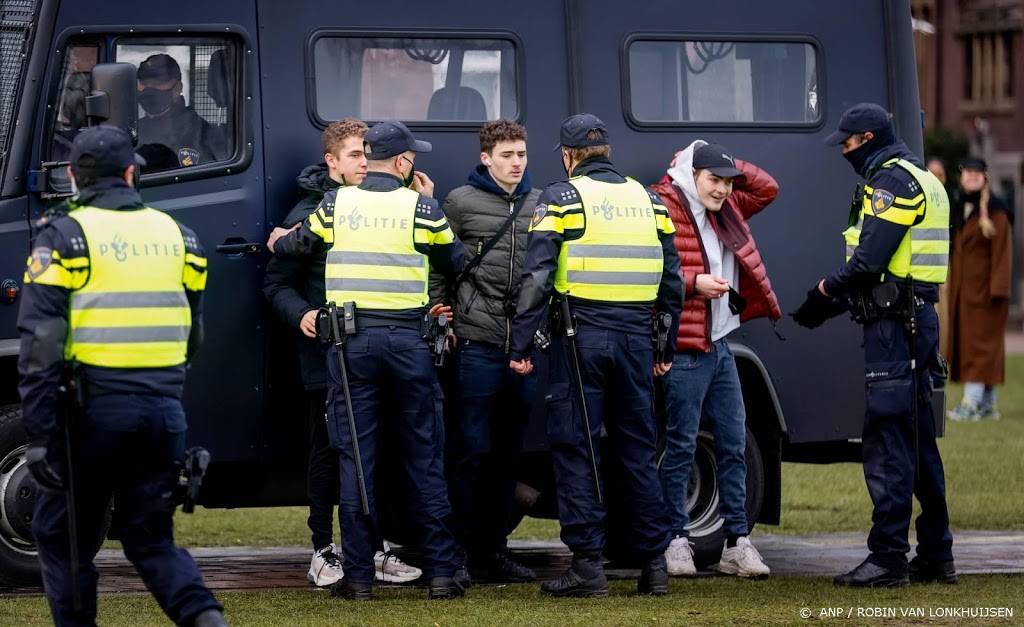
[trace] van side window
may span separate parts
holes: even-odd
[[[56,114],[53,120],[53,128],[50,142],[49,161],[69,161],[72,143],[76,135],[88,125],[85,99],[90,94],[91,69],[100,61],[100,45],[94,42],[73,44],[67,48],[60,86],[56,102]],[[71,186],[64,168],[56,168],[50,172],[51,187],[56,191],[70,192]]]
[[[637,38],[627,43],[629,95],[628,110],[636,123],[816,123],[820,118],[816,49],[809,43],[737,41],[645,40]]]
[[[228,39],[207,37],[183,39],[177,38],[122,38],[116,40],[115,61],[131,63],[137,67],[139,112],[137,152],[147,161],[142,173],[147,173],[194,167],[232,159],[236,144],[236,44]]]
[[[519,114],[517,63],[517,47],[511,39],[457,38],[407,38],[336,36],[320,36],[314,40],[312,54],[315,117],[324,124],[349,116],[367,120],[397,119],[409,122],[483,122],[501,117],[516,119]]]

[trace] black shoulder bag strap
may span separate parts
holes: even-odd
[[[524,192],[519,198],[515,205],[513,210],[501,227],[484,245],[479,252],[464,268],[455,281],[451,290],[453,295],[457,294],[459,288],[464,281],[468,279],[474,269],[478,266],[482,259],[500,240],[516,219],[521,211],[529,194]]]

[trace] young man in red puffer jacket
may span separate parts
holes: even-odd
[[[687,486],[702,414],[710,420],[715,440],[721,499],[719,507],[727,539],[717,570],[745,577],[766,577],[771,572],[749,540],[746,516],[745,410],[737,367],[725,337],[747,320],[766,316],[774,323],[782,314],[746,220],[767,206],[778,194],[778,184],[769,174],[751,164],[734,159],[724,147],[698,140],[676,155],[666,175],[653,189],[664,201],[676,229],[675,242],[685,280],[686,299],[680,320],[674,366],[666,375],[667,444],[662,470],[664,498],[671,511],[673,538],[665,554],[670,575],[695,575],[692,547],[688,539]]]

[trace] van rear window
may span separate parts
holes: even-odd
[[[517,47],[513,39],[472,37],[414,38],[373,36],[322,35],[313,40],[312,57],[314,82],[312,98],[317,119],[324,124],[346,117],[355,117],[369,121],[392,119],[408,122],[477,123],[504,117],[515,120],[519,114]]]
[[[684,38],[637,37],[627,41],[625,52],[628,63],[627,81],[628,111],[634,123],[659,125],[672,124],[814,124],[820,119],[818,92],[818,66],[815,46],[807,42],[730,41],[726,40],[698,41]]]

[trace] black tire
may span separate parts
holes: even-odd
[[[704,425],[698,434],[696,451],[690,477],[689,497],[687,501],[690,517],[690,541],[694,543],[694,559],[699,568],[719,562],[725,541],[723,522],[718,510],[719,494],[715,446],[713,434]],[[748,530],[752,530],[758,517],[764,497],[765,479],[763,463],[758,444],[751,431],[747,427],[746,438],[745,459],[747,468],[746,485],[746,510]]]
[[[21,406],[16,404],[0,407],[0,586],[21,586],[38,585],[40,581],[40,570],[35,544],[26,529],[28,521],[24,518],[31,515],[30,501],[34,502],[33,491],[37,489],[34,482],[24,480],[28,469],[24,464],[25,434],[21,419]]]

